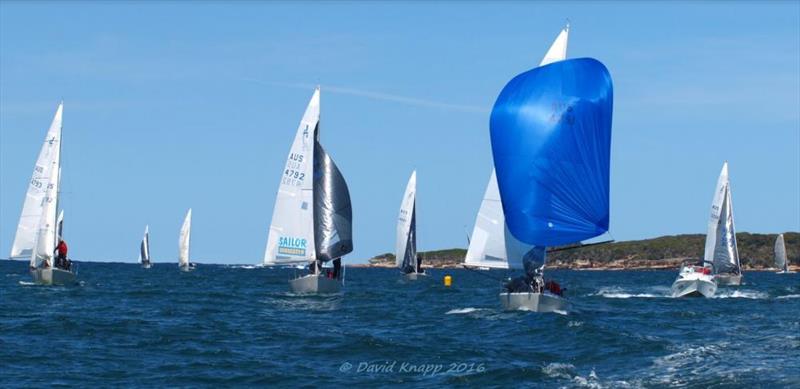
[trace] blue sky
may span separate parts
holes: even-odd
[[[704,232],[713,189],[723,160],[729,160],[737,230],[764,233],[800,230],[800,3],[796,2],[651,2],[560,2],[556,3],[450,2],[368,3],[300,2],[10,2],[0,2],[0,256],[7,257],[35,159],[59,99],[64,99],[63,183],[67,238],[74,258],[92,261],[135,261],[144,224],[150,224],[153,256],[157,262],[176,262],[178,233],[186,208],[193,207],[192,258],[198,262],[255,263],[262,259],[276,190],[294,132],[316,83],[322,85],[321,138],[348,181],[354,206],[355,251],[348,258],[356,263],[393,248],[396,215],[409,174],[418,169],[418,243],[423,250],[466,246],[466,229],[470,232],[492,167],[487,114],[503,85],[515,75],[536,65],[568,18],[571,23],[568,57],[596,57],[608,67],[615,84],[611,180],[611,233],[618,241],[671,234]]]

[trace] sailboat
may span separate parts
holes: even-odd
[[[493,169],[486,188],[475,223],[465,258],[465,266],[485,270],[492,268],[510,269],[522,269],[522,256],[534,247],[517,240],[509,231],[505,222],[495,170]],[[558,35],[545,55],[540,62],[539,66],[543,66],[566,59],[569,30],[568,24]]]
[[[195,269],[195,264],[190,262],[189,257],[190,240],[191,230],[191,223],[192,209],[190,208],[187,212],[180,231],[179,242],[179,268],[183,271],[189,271]]]
[[[704,257],[704,263],[711,263],[715,281],[719,285],[740,285],[742,280],[742,273],[736,239],[728,167],[727,161],[724,163],[717,182],[715,193],[713,197],[706,238]]]
[[[140,245],[139,262],[143,268],[148,269],[151,267],[150,251],[149,232],[149,224],[145,229],[143,238]]]
[[[75,283],[76,277],[70,266],[66,268],[56,266],[54,255],[55,247],[63,232],[63,213],[58,213],[60,193],[61,152],[63,101],[58,107],[39,154],[28,188],[16,232],[10,255],[11,259],[29,259],[32,277],[37,284],[52,285],[62,285]]]
[[[426,275],[421,266],[421,258],[418,258],[416,242],[416,171],[413,171],[410,177],[402,200],[397,222],[395,255],[396,259],[396,264],[406,279],[411,280],[415,280],[421,275]]]
[[[591,58],[580,58],[553,62],[518,75],[508,82],[500,93],[491,112],[490,129],[494,166],[506,227],[514,238],[533,247],[520,257],[525,275],[509,282],[499,297],[504,309],[543,312],[566,311],[569,307],[558,284],[544,279],[547,247],[573,244],[605,234],[609,227],[609,183],[613,88],[610,75],[603,63]]]
[[[779,269],[778,274],[782,274],[795,273],[788,270],[788,261],[783,234],[779,234],[775,241],[774,252],[775,266]]]
[[[290,289],[296,293],[335,293],[341,290],[343,280],[341,258],[353,250],[352,233],[352,209],[348,187],[339,169],[319,141],[320,107],[320,90],[317,86],[310,100],[298,128],[283,170],[271,221],[263,263],[267,266],[289,266],[308,263],[309,274],[290,280]],[[333,262],[333,269],[323,272],[323,263]]]

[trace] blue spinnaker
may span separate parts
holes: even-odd
[[[533,69],[515,77],[502,90],[491,112],[490,126],[493,155],[501,198],[508,228],[515,237],[525,243],[542,246],[555,246],[577,242],[604,234],[609,228],[609,179],[613,89],[610,75],[603,64],[591,57],[561,61]]]

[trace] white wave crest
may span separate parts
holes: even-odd
[[[18,281],[19,285],[28,286],[35,286],[36,284],[37,283],[26,281]]]
[[[735,298],[758,299],[765,299],[769,298],[767,293],[749,290],[734,290],[736,291],[728,292],[718,293],[712,298]]]
[[[567,363],[551,363],[541,368],[542,372],[548,376],[552,378],[564,378],[571,379],[574,375],[575,366],[571,364]]]
[[[608,288],[602,288],[597,292],[589,295],[592,296],[599,296],[607,298],[627,299],[630,298],[653,298],[668,297],[664,294],[648,293],[635,293],[629,292],[619,287],[612,287]]]
[[[792,294],[788,295],[780,296],[776,297],[776,299],[789,299],[800,298],[800,294]]]
[[[445,313],[449,315],[452,314],[467,314],[475,312],[484,311],[488,309],[484,308],[480,308],[466,307],[468,308],[463,308],[453,309]]]

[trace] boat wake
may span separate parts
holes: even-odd
[[[36,284],[35,282],[25,281],[18,281],[19,285],[26,286],[35,286]]]
[[[800,298],[800,294],[792,294],[788,295],[780,296],[776,297],[776,299],[791,299]]]
[[[601,288],[598,292],[588,295],[591,296],[599,296],[607,298],[623,299],[634,298],[663,298],[670,297],[667,290],[661,291],[658,293],[634,293],[626,291],[619,287],[611,287],[609,288]]]
[[[770,297],[767,293],[755,291],[745,290],[734,290],[736,291],[718,293],[711,298],[722,298],[720,299],[729,298],[734,298],[757,299],[767,299]]]
[[[469,307],[467,308],[463,308],[453,309],[445,313],[448,315],[455,314],[466,314],[484,311],[490,311],[490,309],[484,308],[477,308]]]

